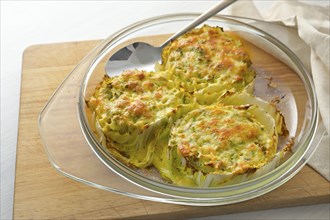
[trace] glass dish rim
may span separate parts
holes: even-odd
[[[312,114],[311,125],[306,133],[300,141],[300,144],[306,145],[303,152],[299,155],[299,159],[293,161],[293,157],[290,158],[280,166],[269,173],[257,178],[243,183],[220,187],[221,188],[191,188],[175,186],[168,184],[159,183],[153,180],[147,180],[148,184],[151,182],[152,185],[156,184],[156,188],[164,185],[175,191],[180,190],[180,191],[184,190],[188,193],[196,193],[199,195],[208,192],[222,191],[226,189],[232,189],[233,187],[244,186],[255,183],[258,180],[266,179],[272,175],[274,176],[276,170],[279,170],[279,167],[284,167],[284,164],[294,164],[290,167],[295,167],[305,155],[307,153],[317,129],[318,119],[317,102],[314,88],[311,77],[299,59],[289,48],[267,33],[251,25],[234,20],[235,18],[244,19],[255,21],[255,19],[244,18],[235,16],[214,16],[213,19],[228,19],[236,23],[240,23],[261,33],[269,40],[277,46],[291,58],[294,57],[294,63],[300,67],[299,69],[303,74],[298,73],[304,84],[308,83],[309,85],[307,93],[312,106]],[[128,32],[132,29],[137,28],[144,24],[150,22],[149,26],[154,22],[163,19],[170,19],[167,21],[173,21],[175,16],[187,19],[187,16],[195,16],[198,14],[192,13],[178,13],[174,14],[171,14],[154,17],[137,22],[125,28],[118,31],[103,41],[104,42],[108,42],[99,52],[90,64],[86,73],[83,79],[83,84],[80,89],[79,93],[78,112],[82,130],[85,137],[88,143],[92,149],[105,165],[113,171],[124,178],[140,186],[149,190],[153,190],[151,188],[142,186],[116,170],[104,161],[105,158],[100,157],[99,152],[95,152],[101,149],[97,140],[94,139],[90,129],[87,123],[83,105],[84,101],[84,90],[86,87],[86,81],[91,74],[92,74],[93,66],[99,62],[108,51],[111,39],[115,40],[119,36]],[[285,172],[281,172],[281,177],[289,175],[290,169]],[[158,190],[154,190],[156,193],[162,193]],[[90,143],[96,144],[97,149]],[[270,184],[278,178],[274,178],[275,179],[267,184]],[[299,169],[295,171],[297,172],[302,168],[301,164]],[[167,195],[173,196],[174,195],[165,193]],[[139,175],[144,179],[143,176]]]

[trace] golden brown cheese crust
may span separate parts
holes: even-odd
[[[162,56],[162,68],[168,72],[170,77],[177,81],[185,89],[189,92],[194,92],[204,90],[204,93],[211,91],[206,88],[212,85],[212,91],[221,94],[225,91],[238,92],[243,90],[247,85],[253,81],[255,74],[251,66],[251,59],[240,41],[227,33],[223,32],[221,28],[215,27],[211,27],[206,25],[201,28],[193,30],[180,37],[164,48]]]
[[[189,107],[189,102],[190,95],[176,87],[174,83],[160,74],[155,74],[154,72],[150,72],[135,70],[129,70],[122,73],[120,76],[112,77],[105,76],[103,80],[95,91],[93,96],[88,100],[87,105],[94,113],[95,120],[97,124],[95,127],[100,129],[105,136],[109,148],[115,149],[117,154],[126,162],[138,167],[144,167],[151,163],[152,157],[153,146],[149,146],[157,134],[162,132],[175,118],[180,116],[186,107]]]
[[[177,123],[172,129],[169,144],[171,148],[177,149],[178,156],[184,157],[189,166],[206,173],[239,174],[262,167],[271,160],[276,152],[277,147],[274,143],[274,135],[265,130],[263,126],[249,110],[250,106],[226,106],[218,104],[190,112]]]
[[[88,102],[89,107],[93,109],[99,118],[99,120],[104,117],[107,122],[114,121],[119,125],[133,126],[143,130],[148,125],[164,117],[171,117],[176,111],[177,107],[187,101],[184,96],[187,95],[176,87],[173,82],[170,81],[161,75],[150,72],[134,70],[127,70],[120,76],[111,78],[106,76],[102,82]]]

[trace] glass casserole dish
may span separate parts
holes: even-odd
[[[255,85],[255,95],[265,100],[270,101],[276,97],[285,97],[278,103],[278,107],[284,116],[290,135],[294,140],[291,155],[283,159],[280,165],[270,172],[258,177],[239,183],[213,188],[198,188],[180,187],[163,182],[154,172],[141,172],[131,169],[114,158],[102,145],[93,131],[91,122],[86,107],[85,100],[91,96],[96,86],[102,79],[105,72],[105,65],[110,56],[118,49],[128,44],[132,41],[143,41],[158,45],[172,33],[195,18],[197,14],[176,14],[157,17],[136,23],[112,35],[101,43],[82,60],[59,87],[41,112],[39,120],[40,132],[47,153],[52,165],[61,173],[69,177],[84,183],[106,190],[119,193],[133,197],[156,201],[180,204],[195,205],[223,205],[248,200],[266,193],[280,186],[294,176],[304,165],[315,149],[322,133],[322,129],[318,123],[319,118],[316,98],[311,77],[295,54],[278,40],[253,26],[258,21],[236,17],[213,17],[205,23],[211,26],[220,26],[240,37],[246,44],[257,73]],[[288,141],[283,140],[282,146]]]

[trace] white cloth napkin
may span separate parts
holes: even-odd
[[[303,1],[282,0],[275,3],[269,11],[259,11],[254,2],[255,1],[237,1],[228,9],[227,13],[238,16],[257,19],[270,22],[276,26],[270,27],[264,24],[261,28],[275,37],[279,39],[291,49],[302,61],[309,72],[311,72],[313,79],[320,112],[323,123],[326,129],[326,133],[321,140],[317,149],[308,163],[311,166],[330,181],[330,158],[329,154],[330,148],[329,144],[330,124],[329,114],[330,112],[329,104],[330,100],[329,91],[330,85],[330,59],[329,55],[330,47],[330,30],[329,13],[330,15],[329,1],[325,4],[316,4],[311,1],[307,2]],[[284,28],[286,34],[282,33]]]

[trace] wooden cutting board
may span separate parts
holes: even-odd
[[[97,189],[72,180],[59,174],[50,164],[45,153],[38,131],[38,114],[56,88],[80,61],[100,41],[86,41],[82,42],[74,42],[31,46],[25,50],[23,57],[21,95],[16,172],[14,204],[14,219],[47,219],[51,218],[72,219],[117,219],[121,218],[158,219],[171,219],[212,216],[216,215],[276,208],[329,202],[329,182],[308,166],[304,167],[295,177],[281,187],[263,196],[241,203],[223,206],[207,207],[194,207],[153,202],[136,199]]]

